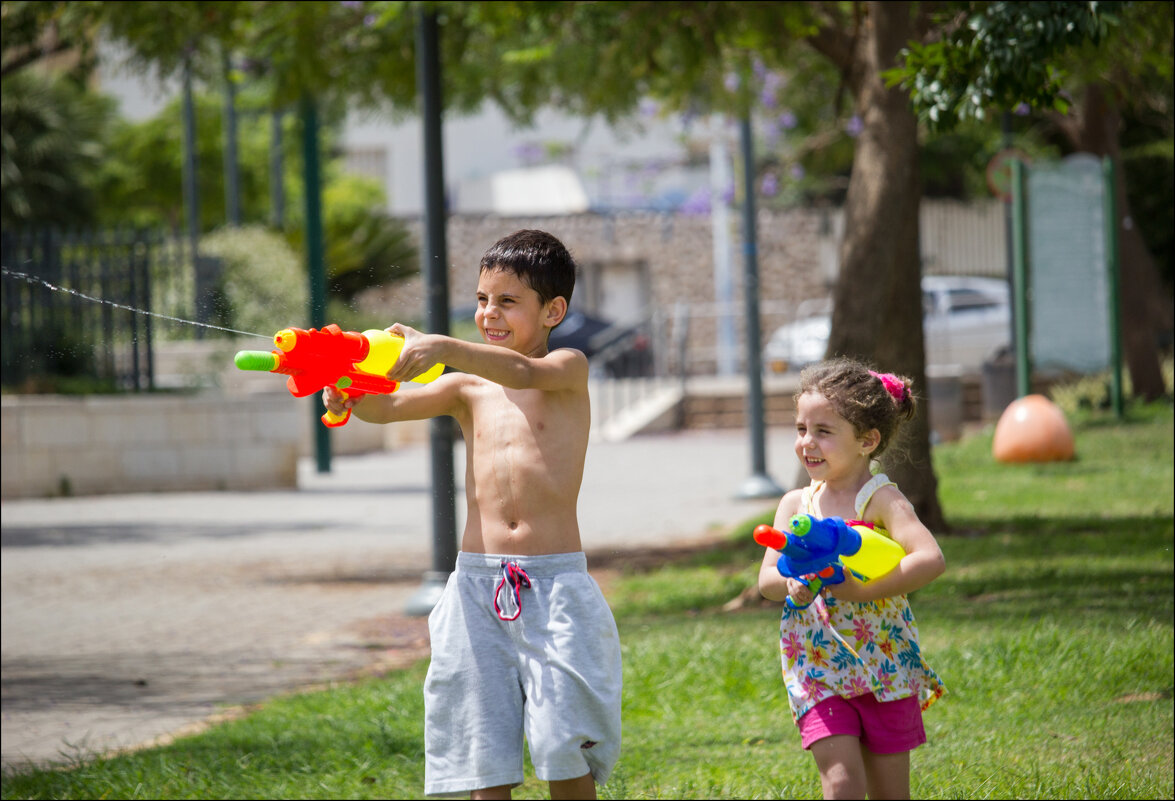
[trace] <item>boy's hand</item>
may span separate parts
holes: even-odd
[[[349,398],[335,386],[329,384],[323,388],[322,400],[325,407],[334,417],[341,417],[345,415],[347,410],[351,409],[356,402],[356,398]]]
[[[443,361],[439,354],[439,349],[443,342],[443,338],[436,335],[427,335],[399,322],[386,329],[387,333],[404,338],[404,345],[396,362],[386,375],[388,379],[402,383],[410,381],[426,372],[435,365]]]

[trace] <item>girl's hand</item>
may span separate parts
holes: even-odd
[[[811,603],[815,596],[812,592],[809,586],[794,578],[789,577],[785,577],[787,587],[788,595],[792,600],[795,605],[802,607]]]

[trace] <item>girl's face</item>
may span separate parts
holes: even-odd
[[[797,399],[795,453],[811,478],[829,481],[857,478],[863,470],[867,475],[869,469],[869,455],[876,446],[876,440],[871,436],[875,431],[859,436],[851,423],[838,414],[825,396],[816,392],[806,392]]]
[[[562,298],[557,298],[546,304],[542,303],[537,292],[528,286],[516,274],[500,269],[482,271],[479,279],[477,293],[478,306],[475,315],[475,322],[485,342],[505,347],[528,356],[546,355],[549,330],[562,319]]]

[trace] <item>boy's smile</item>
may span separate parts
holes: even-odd
[[[539,295],[515,274],[503,269],[494,269],[481,272],[477,292],[478,306],[474,316],[478,328],[485,342],[506,347],[528,356],[546,355],[549,330],[562,318],[562,314],[553,314],[557,299],[545,304],[541,302]]]

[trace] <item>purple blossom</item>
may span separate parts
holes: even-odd
[[[650,98],[645,98],[640,101],[639,106],[639,113],[646,117],[653,117],[659,112],[660,108],[659,104],[654,100]]]
[[[538,163],[541,159],[544,152],[542,147],[538,143],[530,142],[526,142],[513,146],[512,154],[524,165],[529,166]]]
[[[1031,107],[1026,103],[1022,102],[1016,106],[1013,113],[1019,116],[1025,116],[1031,113]]]
[[[724,79],[724,85],[727,91],[732,93],[738,90],[741,83],[738,74],[731,72],[732,73],[727,73]]]
[[[340,5],[345,8],[352,9],[357,9],[362,8],[363,4],[362,0],[341,0]]]
[[[798,125],[798,120],[795,114],[790,110],[785,110],[777,119],[779,126],[786,130],[794,129]]]
[[[772,197],[778,193],[779,187],[778,180],[774,173],[769,173],[764,175],[760,183],[760,193],[765,196]]]
[[[371,27],[375,24],[377,20],[376,16],[372,14],[369,14],[364,17],[363,24],[367,27]]]
[[[805,175],[805,171],[802,164],[796,163],[790,169],[791,176],[797,180],[803,179]]]
[[[845,132],[851,137],[856,138],[861,132],[863,128],[863,124],[859,115],[854,114],[845,125]]]
[[[709,189],[703,187],[696,190],[682,203],[679,209],[682,213],[700,215],[709,214],[711,210],[711,201]]]

